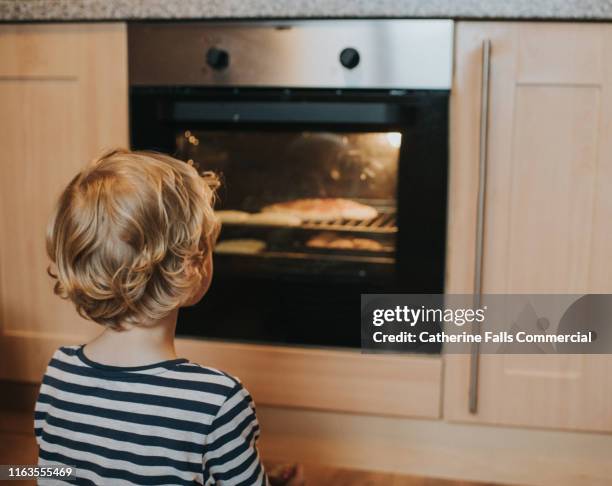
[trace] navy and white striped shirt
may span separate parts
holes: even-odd
[[[57,349],[49,364],[43,379],[35,410],[35,432],[39,448],[39,465],[63,464],[76,467],[78,478],[66,484],[125,485],[262,485],[267,481],[256,447],[259,428],[252,399],[239,381],[222,372],[180,359],[139,367],[116,367],[94,363],[84,355],[82,345]]]

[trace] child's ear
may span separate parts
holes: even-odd
[[[189,261],[185,267],[185,271],[188,278],[192,278],[198,276],[202,279],[207,279],[207,265],[205,259],[203,260]]]
[[[199,284],[185,301],[181,305],[181,307],[191,306],[197,304],[207,292],[211,283],[213,270],[212,261],[212,253],[208,253],[203,261],[193,262],[188,262],[185,270],[189,276],[193,276],[197,273],[200,277]]]
[[[184,270],[187,277],[190,278],[199,273],[198,265],[192,260],[194,259],[187,259],[184,264]]]

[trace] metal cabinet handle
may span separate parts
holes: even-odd
[[[477,215],[474,284],[474,308],[480,308],[482,295],[482,278],[485,212],[487,165],[488,131],[490,62],[491,43],[488,39],[483,41],[482,48],[481,108],[480,123],[479,156],[479,173],[477,203]],[[479,364],[480,358],[479,343],[471,343],[469,395],[469,412],[473,414],[477,413],[478,401]],[[473,332],[480,332],[478,325],[474,325]]]

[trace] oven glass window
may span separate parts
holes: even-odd
[[[222,184],[215,210],[223,226],[214,253],[215,277],[210,291],[197,307],[181,310],[179,333],[249,341],[359,347],[359,302],[361,293],[387,291],[393,288],[397,272],[396,224],[398,170],[402,137],[401,132],[343,132],[235,129],[223,131],[185,127],[174,135],[179,158],[194,164],[201,171],[212,170],[221,176]]]
[[[320,260],[336,256],[365,262],[392,263],[395,251],[397,176],[402,135],[398,132],[343,133],[316,131],[267,131],[239,130],[223,131],[199,130],[194,128],[176,132],[176,145],[179,157],[196,165],[199,170],[212,170],[219,174],[223,181],[217,208],[223,227],[216,253],[222,255],[244,255],[286,258],[296,260]]]

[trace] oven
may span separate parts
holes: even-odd
[[[360,347],[360,297],[362,293],[440,293],[444,292],[448,158],[448,103],[452,72],[453,22],[442,20],[332,20],[242,23],[181,22],[173,23],[148,22],[129,24],[130,123],[132,148],[167,152],[203,170],[213,170],[223,178],[216,208],[223,225],[214,255],[214,278],[210,291],[200,303],[179,313],[178,334],[225,340],[307,346]],[[439,352],[435,345],[414,351]]]

